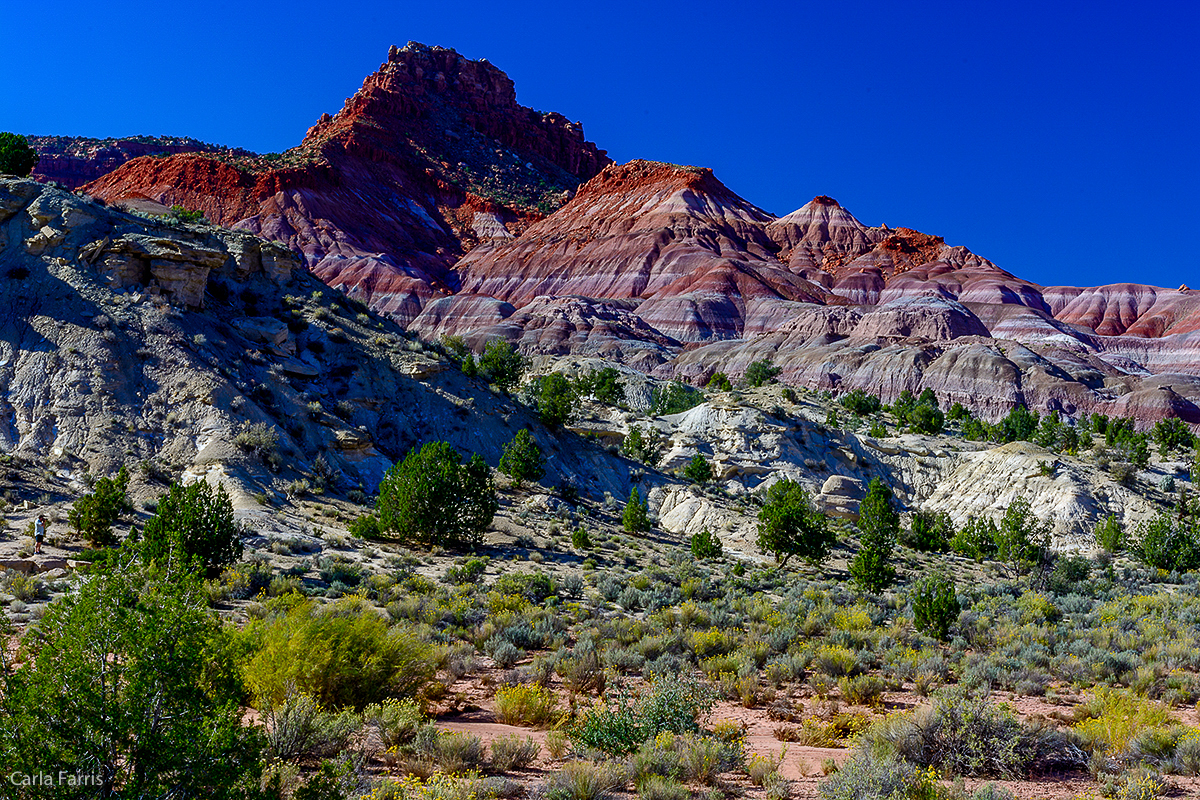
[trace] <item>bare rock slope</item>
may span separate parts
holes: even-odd
[[[371,492],[387,468],[414,444],[440,438],[497,464],[502,447],[520,427],[531,427],[549,457],[548,480],[574,480],[585,493],[619,492],[629,484],[626,464],[600,449],[560,442],[537,423],[532,413],[464,376],[385,320],[324,286],[285,248],[243,232],[132,215],[32,181],[0,180],[0,448],[10,460],[43,465],[53,473],[53,490],[68,497],[82,492],[89,478],[111,474],[123,465],[151,464],[143,474],[201,477],[226,483],[244,506],[256,495],[282,498],[296,481]],[[239,437],[254,426],[258,436]]]

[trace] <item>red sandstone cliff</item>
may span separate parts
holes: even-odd
[[[410,321],[429,300],[457,289],[451,267],[463,253],[482,241],[509,237],[559,205],[575,187],[609,162],[605,154],[583,138],[581,126],[553,113],[539,112],[517,105],[512,81],[487,62],[471,61],[450,50],[411,43],[395,49],[335,116],[323,115],[298,147],[281,155],[252,158],[215,158],[205,153],[133,160],[86,186],[87,192],[113,203],[147,199],[204,211],[209,220],[288,243],[319,277],[403,321]]]

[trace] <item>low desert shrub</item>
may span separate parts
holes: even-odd
[[[32,602],[43,598],[46,594],[46,587],[43,579],[34,575],[28,575],[15,570],[5,570],[0,576],[0,590],[12,595],[17,600],[23,602]]]
[[[277,428],[266,423],[247,424],[234,436],[233,443],[239,448],[255,455],[265,464],[274,468],[281,464],[281,458],[278,452],[279,437]],[[272,393],[264,384],[258,384],[265,389],[268,396]]]
[[[505,772],[517,769],[524,769],[534,762],[541,750],[541,746],[531,738],[523,738],[514,734],[498,737],[492,741],[490,746],[492,768],[500,772]]]
[[[281,702],[265,702],[260,709],[264,733],[270,753],[276,758],[287,759],[302,757],[331,757],[345,750],[353,736],[361,726],[361,717],[350,711],[332,712],[324,711],[313,698],[296,690],[293,686]]]
[[[862,671],[857,654],[845,647],[838,645],[824,645],[818,649],[813,658],[812,665],[813,670],[834,677],[838,677],[857,674]]]
[[[570,746],[570,740],[568,736],[564,731],[558,730],[551,730],[546,737],[546,748],[549,755],[556,760],[561,760],[566,754]]]
[[[1141,733],[1178,726],[1178,722],[1164,706],[1139,697],[1128,690],[1101,688],[1074,709],[1075,722],[1074,729],[1086,750],[1117,756],[1126,751],[1133,739]]]
[[[410,698],[400,699],[391,698],[380,704],[373,704],[366,707],[363,713],[364,722],[375,728],[385,749],[406,747],[414,741],[419,730],[430,722],[416,701]]]
[[[716,700],[711,690],[690,679],[662,676],[647,691],[636,697],[627,692],[610,693],[604,700],[582,714],[570,734],[576,744],[614,754],[625,754],[633,751],[646,741],[665,731],[678,734],[699,732],[699,718],[707,714]]]
[[[724,741],[715,737],[692,734],[675,737],[677,747],[680,753],[684,779],[710,787],[715,784],[718,776],[722,773],[741,768],[744,763],[744,754],[741,742]]]
[[[747,759],[746,770],[751,782],[755,786],[763,786],[767,779],[773,774],[778,774],[780,766],[786,753],[786,745],[782,752],[776,757],[753,754]]]
[[[843,713],[826,722],[814,717],[806,717],[799,727],[781,727],[775,731],[776,738],[782,741],[792,741],[804,746],[817,747],[838,747],[847,739],[862,732],[870,726],[870,719],[863,714],[853,713]]]
[[[525,653],[509,640],[499,635],[495,635],[485,640],[483,648],[484,652],[493,659],[496,665],[502,669],[510,668],[525,657]]]
[[[628,781],[623,767],[612,762],[595,763],[586,761],[573,761],[566,764],[558,771],[551,774],[547,779],[544,797],[548,800],[604,800],[610,796],[612,791],[624,785]]]
[[[502,723],[521,726],[538,727],[550,726],[558,722],[561,717],[556,696],[548,689],[534,685],[521,684],[498,689],[495,696],[496,716]]]
[[[935,779],[933,775],[894,755],[861,750],[818,786],[821,800],[932,800],[937,797]]]
[[[284,614],[250,625],[244,634],[256,649],[244,664],[243,674],[247,687],[262,701],[277,704],[284,701],[292,687],[314,698],[320,705],[330,708],[353,707],[360,708],[392,696],[412,696],[433,677],[432,647],[403,625],[389,629],[387,622],[361,598],[347,598],[320,610],[308,600],[300,603]]]
[[[479,736],[459,731],[440,730],[427,725],[419,731],[414,743],[414,747],[418,755],[430,759],[444,772],[454,774],[481,770],[485,764],[485,749]]]
[[[638,797],[642,800],[690,800],[691,796],[690,790],[676,780],[655,775],[650,775],[637,782]]]
[[[590,641],[576,646],[569,656],[559,658],[555,666],[555,670],[563,680],[565,688],[572,693],[602,694],[606,686],[607,678],[600,655]]]
[[[891,715],[865,732],[866,743],[892,749],[907,761],[948,773],[973,776],[1016,775],[1056,768],[1077,768],[1085,763],[1085,756],[1067,735],[1052,729],[1024,725],[1009,708],[993,706],[985,697],[972,695],[959,688],[937,693],[933,704],[907,713]]]
[[[843,676],[839,681],[839,686],[843,699],[848,703],[855,705],[876,706],[882,703],[882,698],[886,685],[883,679],[875,675],[860,675],[855,677]]]

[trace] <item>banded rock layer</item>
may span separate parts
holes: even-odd
[[[516,341],[529,354],[602,356],[661,376],[703,382],[717,369],[737,376],[755,359],[771,358],[789,383],[838,391],[861,388],[892,399],[902,391],[932,387],[941,398],[998,418],[1016,403],[1073,415],[1094,411],[1132,414],[1146,423],[1165,414],[1200,423],[1200,396],[1192,376],[1200,371],[1200,302],[1194,292],[1128,284],[1099,287],[1043,287],[1014,276],[980,255],[915,229],[866,225],[824,194],[779,219],[738,196],[706,169],[640,161],[616,165],[584,138],[579,124],[517,105],[512,82],[496,68],[447,50],[412,44],[396,49],[337,115],[321,117],[298,147],[280,156],[255,158],[200,153],[133,159],[86,187],[109,201],[202,209],[214,221],[285,243],[321,278],[429,338],[457,333],[478,347],[495,336]]]
[[[412,43],[402,49],[393,47],[384,63],[335,115],[323,115],[298,147],[276,157],[219,159],[202,153],[132,160],[85,187],[90,194],[110,202],[135,203],[146,201],[203,211],[211,221],[285,243],[297,252],[318,277],[403,322],[413,319],[430,299],[450,294],[458,288],[451,267],[470,247],[493,238],[508,238],[561,203],[574,188],[609,162],[605,154],[583,138],[582,127],[557,114],[539,112],[517,105],[512,81],[487,62],[468,60],[451,50]]]

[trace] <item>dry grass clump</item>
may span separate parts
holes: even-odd
[[[599,763],[584,761],[567,762],[559,771],[550,774],[545,787],[545,800],[604,800],[609,797],[613,791],[625,785],[628,781],[628,776],[623,766],[617,763],[608,761]]]
[[[490,744],[492,768],[500,772],[506,772],[516,769],[524,769],[535,761],[541,750],[541,745],[531,738],[523,738],[513,734],[495,738]]]

